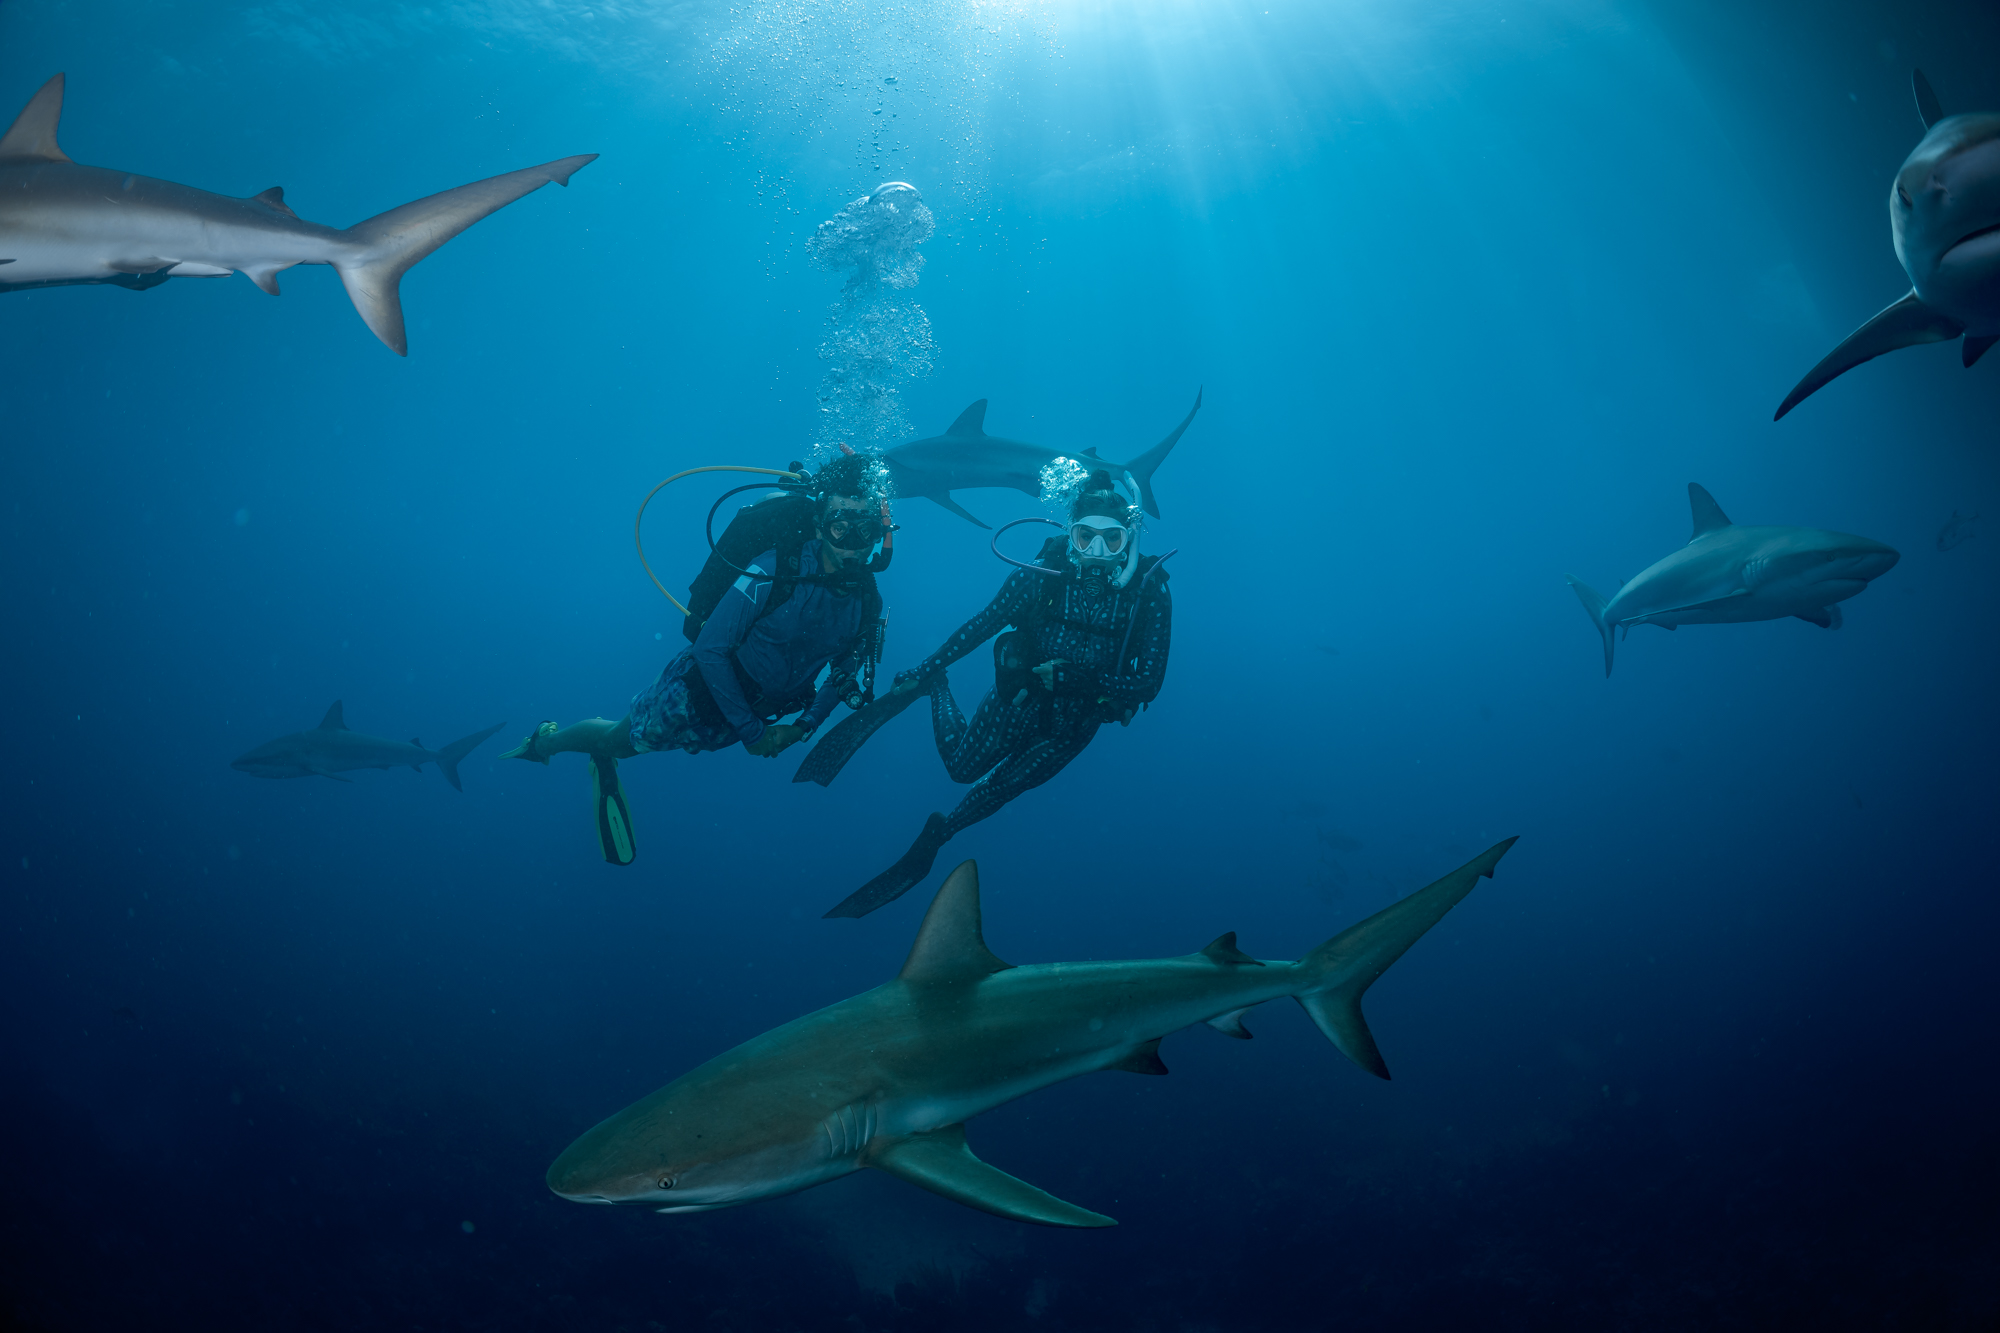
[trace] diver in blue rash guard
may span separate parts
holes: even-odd
[[[546,764],[555,753],[580,752],[590,756],[599,836],[606,861],[625,866],[635,859],[630,817],[617,776],[617,759],[674,748],[693,754],[740,744],[752,755],[770,759],[814,733],[839,701],[852,692],[882,606],[868,563],[871,549],[885,536],[880,463],[866,454],[832,460],[818,475],[812,534],[791,550],[775,545],[741,566],[745,571],[720,596],[688,648],[675,657],[618,722],[596,717],[562,729],[547,720],[506,756]],[[833,668],[822,685],[814,683],[829,665]],[[792,723],[777,720],[797,712]]]
[[[1127,723],[1160,693],[1170,649],[1171,601],[1160,559],[1138,554],[1139,511],[1117,492],[1107,471],[1093,472],[1072,506],[1067,533],[1046,543],[1034,569],[1022,568],[1009,576],[994,600],[930,657],[896,677],[895,692],[929,691],[937,749],[953,781],[974,785],[950,816],[933,812],[913,845],[900,860],[825,915],[859,917],[899,897],[925,878],[944,842],[1056,775],[1088,745],[1103,722]],[[1010,624],[1016,628],[995,643],[996,683],[969,720],[959,708],[947,682],[946,668]]]

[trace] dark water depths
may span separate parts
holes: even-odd
[[[2000,108],[1994,12],[1974,4],[1304,3],[786,4],[0,4],[0,115],[66,69],[69,155],[240,196],[280,183],[300,215],[340,227],[449,185],[583,151],[603,158],[458,237],[404,279],[410,358],[383,349],[326,269],[292,269],[276,301],[240,279],[19,293],[0,299],[0,610],[11,745],[0,823],[0,1112],[11,1149],[0,1231],[0,1309],[22,1329],[1086,1330],[1995,1328],[2000,1312],[1992,855],[1998,533],[1948,525],[2000,505],[1992,364],[1962,371],[1954,345],[1900,352],[1850,373],[1773,426],[1778,399],[1842,335],[1907,289],[1883,221],[1887,180],[1920,134],[1906,80],[1921,64],[1951,110]],[[1085,1235],[1012,1226],[870,1172],[796,1197],[694,1218],[575,1206],[546,1192],[541,1173],[581,1129],[729,1045],[893,975],[935,882],[862,922],[819,919],[957,797],[913,712],[823,791],[736,752],[627,762],[640,860],[623,871],[598,859],[583,764],[496,761],[537,719],[616,715],[678,645],[678,620],[632,556],[632,511],[661,476],[698,463],[781,465],[815,445],[827,315],[842,287],[802,243],[849,199],[897,177],[919,184],[937,222],[894,355],[933,363],[886,385],[918,435],[987,397],[991,432],[1124,458],[1206,403],[1160,476],[1147,550],[1174,549],[1175,656],[1158,704],[945,853],[980,860],[992,947],[1013,962],[1184,954],[1229,929],[1255,954],[1288,958],[1514,833],[1505,864],[1369,994],[1393,1083],[1357,1071],[1289,1004],[1252,1014],[1253,1044],[1198,1029],[1167,1041],[1170,1079],[1083,1078],[982,1116],[969,1131],[982,1157],[1122,1224]],[[1611,680],[1564,574],[1610,589],[1686,540],[1691,479],[1738,520],[1865,533],[1904,553],[1831,633],[1797,621],[1633,633]],[[886,580],[891,668],[925,654],[989,597],[1005,572],[963,520],[911,501]],[[244,749],[315,722],[335,698],[356,730],[439,743],[506,718],[453,791],[430,769],[279,783],[229,770]],[[700,562],[699,517],[718,488],[655,501],[647,551],[677,587]],[[1042,511],[1027,495],[977,490],[958,497],[989,523]],[[953,675],[966,703],[985,687],[982,653]]]

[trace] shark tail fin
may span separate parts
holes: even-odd
[[[458,765],[473,750],[506,724],[502,723],[452,742],[441,749],[436,756],[436,761],[442,773],[454,789],[463,791],[458,772]]]
[[[1473,889],[1480,877],[1491,877],[1498,862],[1517,840],[1510,836],[1454,872],[1355,925],[1317,947],[1299,965],[1311,979],[1309,989],[1295,997],[1324,1034],[1357,1065],[1385,1080],[1390,1076],[1360,1009],[1362,995],[1397,959]]]
[[[1143,510],[1151,517],[1160,518],[1160,512],[1151,485],[1152,476],[1193,420],[1202,403],[1202,390],[1198,389],[1197,398],[1186,418],[1161,442],[1125,465],[1124,469],[1131,477],[1138,491]]]
[[[344,234],[362,253],[334,264],[358,313],[381,341],[401,356],[408,352],[399,292],[400,277],[422,259],[478,221],[549,182],[566,185],[571,175],[595,159],[595,154],[572,157],[486,179],[410,203],[350,227]]]
[[[1604,648],[1605,672],[1608,679],[1612,671],[1615,647],[1613,627],[1605,618],[1607,604],[1604,598],[1593,589],[1571,574],[1565,578],[1590,616],[1601,636]]]

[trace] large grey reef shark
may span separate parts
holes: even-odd
[[[65,77],[59,72],[36,93],[0,142],[0,293],[44,287],[109,283],[142,292],[176,277],[218,277],[240,271],[271,296],[280,294],[276,274],[299,263],[334,266],[360,316],[383,343],[402,356],[408,351],[398,285],[405,271],[474,223],[552,180],[560,185],[597,155],[575,156],[483,180],[404,205],[343,230],[304,221],[286,204],[281,186],[239,200],[176,183],[75,163],[57,146]]]
[[[1833,531],[1796,527],[1734,525],[1703,486],[1688,484],[1694,531],[1687,545],[1655,563],[1626,583],[1610,601],[1571,574],[1567,579],[1602,636],[1606,677],[1612,673],[1615,639],[1635,625],[1653,624],[1672,631],[1684,624],[1736,623],[1796,617],[1827,629],[1840,629],[1843,620],[1839,602],[1855,596],[1899,561],[1899,551],[1871,539]]]
[[[1059,457],[1069,456],[1088,466],[1099,466],[1130,481],[1147,513],[1156,518],[1161,515],[1151,486],[1152,476],[1200,410],[1201,394],[1199,390],[1193,407],[1181,423],[1164,440],[1125,464],[1101,458],[1095,445],[1075,454],[986,434],[983,427],[988,400],[971,403],[943,435],[916,440],[885,450],[881,457],[891,473],[897,497],[924,497],[982,528],[990,527],[956,502],[950,493],[956,489],[1011,488],[1033,495],[1040,494],[1042,469]]]
[[[317,729],[286,735],[259,746],[232,761],[231,768],[264,778],[325,777],[347,782],[338,774],[360,768],[385,769],[406,765],[420,772],[423,763],[435,763],[452,788],[463,791],[457,766],[474,749],[500,729],[503,723],[462,738],[432,752],[414,737],[408,743],[358,733],[346,728],[341,701],[334,701]]]
[[[1244,1012],[1269,1000],[1294,997],[1336,1047],[1371,1074],[1390,1076],[1359,1007],[1367,987],[1492,870],[1516,839],[1508,838],[1453,873],[1328,940],[1298,962],[1257,960],[1238,948],[1232,931],[1196,953],[1174,958],[1013,966],[996,957],[984,943],[975,863],[962,863],[939,889],[899,975],[881,986],[781,1026],[711,1060],[582,1134],[550,1167],[546,1181],[554,1192],[577,1202],[646,1205],[666,1213],[707,1211],[796,1192],[869,1167],[962,1203],[1016,1221],[1068,1227],[1114,1226],[1114,1219],[1061,1200],[982,1161],[966,1146],[965,1119],[1071,1077],[1108,1069],[1162,1075],[1161,1038],[1198,1023],[1247,1040]]]
[[[1895,175],[1888,202],[1895,251],[1912,282],[1911,292],[1870,319],[1819,362],[1792,390],[1773,415],[1778,420],[1826,383],[1865,361],[1900,348],[1963,337],[1962,364],[1969,369],[2000,337],[2000,113],[1944,115],[1935,93],[1920,70],[1913,71],[1912,84],[1925,135]]]

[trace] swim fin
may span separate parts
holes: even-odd
[[[949,837],[946,816],[933,811],[912,847],[891,867],[824,914],[826,918],[864,916],[898,898],[922,881],[930,872],[938,852]]]
[[[630,865],[635,858],[635,847],[629,811],[618,775],[616,759],[592,754],[591,762],[596,825],[605,861],[617,865]]]
[[[918,689],[899,694],[893,691],[878,698],[855,712],[828,731],[804,758],[792,781],[796,783],[810,781],[825,787],[831,783],[848,761],[874,733],[918,699],[927,697],[926,690]]]

